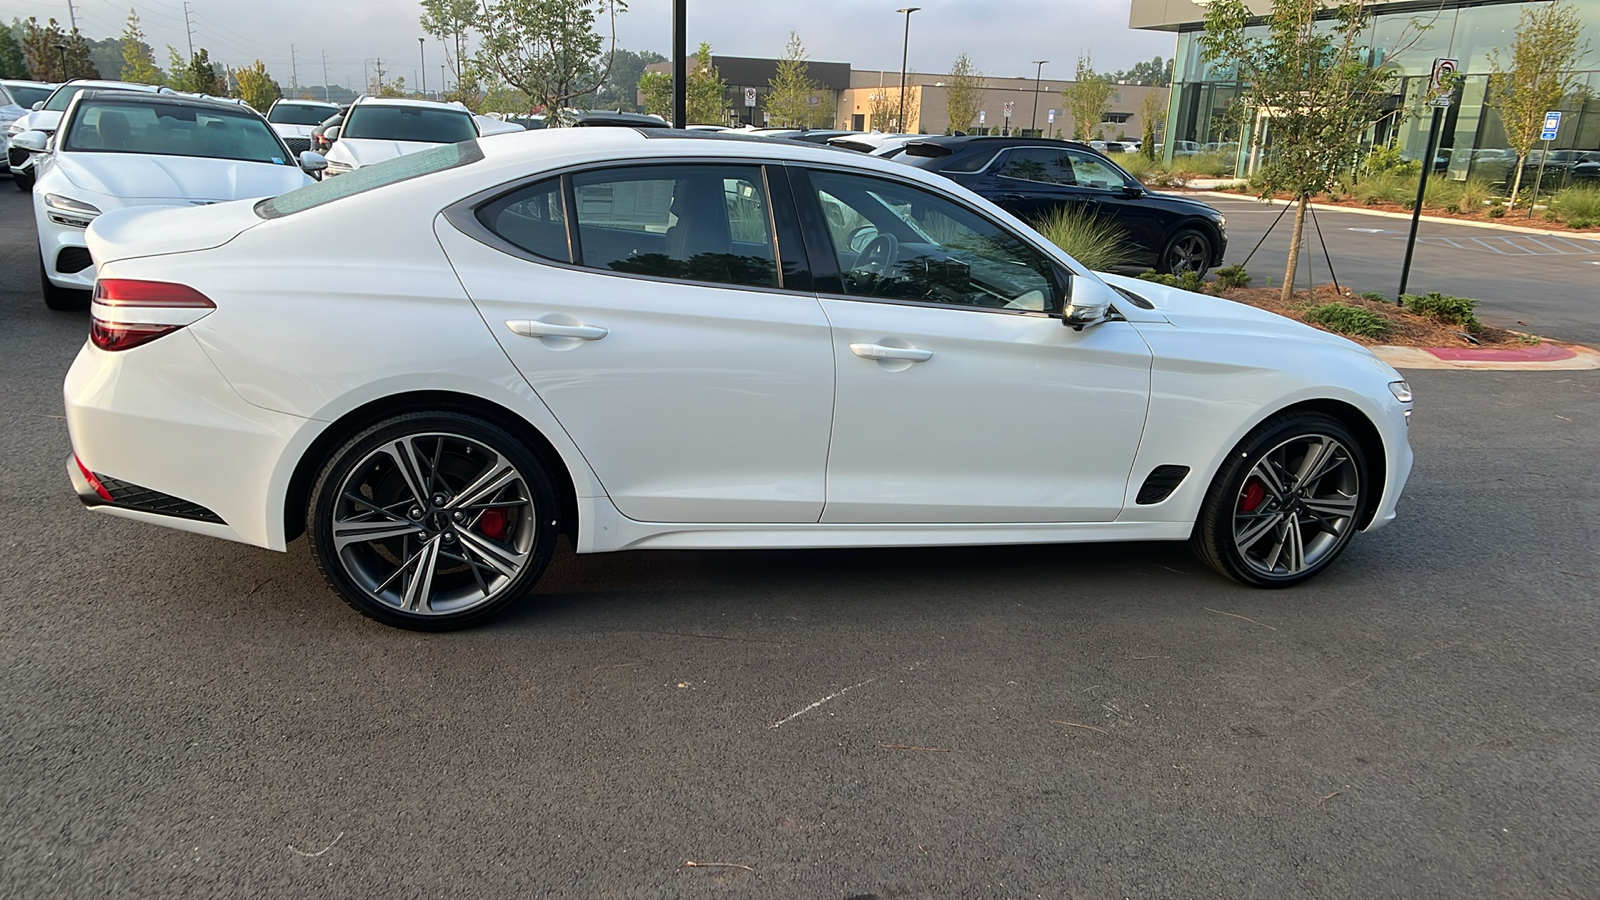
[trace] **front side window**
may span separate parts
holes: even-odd
[[[65,111],[75,96],[84,90],[89,89],[89,86],[80,84],[66,84],[56,89],[47,101],[43,109],[49,111]]]
[[[581,263],[586,266],[619,273],[758,287],[779,287],[769,202],[760,168],[752,166],[638,166],[582,173],[572,176]]]
[[[812,171],[809,177],[830,234],[846,294],[858,297],[938,303],[962,307],[1037,312],[1055,309],[1055,263],[1018,237],[969,208],[924,189],[878,178],[825,171]]]
[[[207,108],[173,103],[127,102],[96,98],[80,103],[66,131],[62,146],[66,151],[124,153],[216,158],[287,165],[292,163],[272,129],[256,114],[224,108]]]
[[[477,139],[478,135],[470,114],[464,110],[442,109],[408,106],[366,105],[354,107],[348,115],[340,133],[340,139],[369,139],[425,143],[453,143]]]

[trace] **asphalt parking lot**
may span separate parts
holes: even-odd
[[[430,636],[387,629],[357,616],[323,587],[302,541],[284,555],[84,513],[66,483],[59,383],[87,328],[84,315],[47,312],[39,300],[28,199],[0,183],[0,513],[9,523],[0,570],[0,897],[1068,897],[1595,897],[1600,889],[1600,477],[1600,373],[1415,372],[1417,467],[1394,526],[1359,538],[1335,568],[1295,591],[1255,592],[1218,579],[1179,547],[1152,544],[947,550],[559,554],[534,603],[480,631]]]

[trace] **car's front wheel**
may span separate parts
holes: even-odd
[[[1193,272],[1203,278],[1210,267],[1213,251],[1212,240],[1201,231],[1194,229],[1184,229],[1175,234],[1169,241],[1160,261],[1159,271],[1166,274],[1181,275],[1188,272]]]
[[[42,296],[45,304],[49,309],[59,311],[74,311],[86,309],[90,305],[92,298],[91,292],[77,289],[59,287],[51,281],[42,258],[39,264],[39,274]]]
[[[24,192],[30,192],[33,186],[35,179],[31,168],[22,172],[13,174],[13,181],[18,190]]]
[[[1330,565],[1344,549],[1356,530],[1368,496],[1367,461],[1358,441],[1344,425],[1329,416],[1315,413],[1289,413],[1269,419],[1248,436],[1221,467],[1207,494],[1190,543],[1198,556],[1219,572],[1243,584],[1260,587],[1284,587],[1300,583]]]
[[[555,490],[542,464],[521,442],[496,425],[468,415],[443,411],[400,415],[374,425],[349,440],[329,458],[310,495],[307,528],[316,562],[327,580],[350,605],[371,618],[397,627],[434,632],[478,625],[529,594],[552,557],[560,523]]]

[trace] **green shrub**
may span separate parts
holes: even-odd
[[[1415,313],[1442,323],[1461,327],[1470,332],[1477,332],[1483,327],[1473,314],[1477,303],[1474,299],[1445,295],[1437,291],[1422,295],[1406,294],[1401,298],[1404,305]]]
[[[1436,175],[1428,179],[1424,195],[1424,208],[1447,208],[1451,206],[1457,206],[1458,210],[1463,189],[1463,183],[1455,181],[1444,175]]]
[[[1216,279],[1215,284],[1218,289],[1230,289],[1247,287],[1251,281],[1251,277],[1241,264],[1216,269]]]
[[[1381,339],[1390,332],[1390,321],[1381,314],[1366,308],[1335,301],[1308,308],[1303,314],[1305,321],[1345,335],[1363,337],[1370,339]]]
[[[1358,296],[1371,301],[1387,303],[1388,299],[1386,295],[1376,292],[1361,292]]]
[[[1493,194],[1492,188],[1487,180],[1479,177],[1472,177],[1460,183],[1460,188],[1457,200],[1459,206],[1463,211],[1474,214],[1480,212]]]
[[[1386,174],[1411,177],[1413,183],[1422,170],[1420,161],[1403,159],[1401,149],[1397,146],[1379,146],[1372,149],[1364,161],[1362,170],[1369,177]]]
[[[1034,225],[1038,232],[1086,267],[1095,271],[1102,271],[1131,264],[1133,253],[1126,230],[1112,221],[1076,206],[1066,206],[1053,211]]]
[[[1563,220],[1575,227],[1589,227],[1575,224],[1580,221],[1590,223],[1600,219],[1600,185],[1580,185],[1566,188],[1557,193],[1551,203],[1551,209]]]
[[[1142,280],[1197,293],[1206,293],[1206,284],[1197,273],[1190,271],[1178,275],[1157,273],[1153,270],[1149,270],[1137,276]]]
[[[1149,176],[1158,171],[1164,171],[1165,167],[1157,160],[1147,159],[1142,153],[1124,154],[1116,160],[1119,166],[1136,179],[1142,182],[1146,182]]]
[[[1407,179],[1399,174],[1389,172],[1370,175],[1355,186],[1353,192],[1354,198],[1367,205],[1386,204],[1401,204],[1414,199],[1415,181],[1411,180],[1408,193]]]
[[[1504,217],[1506,214],[1506,207],[1502,205],[1496,204],[1491,206],[1487,213],[1490,218],[1494,218],[1496,219]]]

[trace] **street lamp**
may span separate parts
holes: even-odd
[[[66,43],[58,43],[54,45],[58,51],[60,63],[60,77],[62,81],[68,80],[67,65],[66,61],[67,47]]]
[[[1036,61],[1031,61],[1038,67],[1036,70],[1036,81],[1032,115],[1030,121],[1030,130],[1036,130],[1037,126],[1037,112],[1040,89],[1042,74],[1042,66],[1048,63],[1048,60],[1040,60]]]
[[[911,14],[921,9],[917,7],[896,9],[896,12],[905,14],[905,35],[903,49],[898,127],[901,132],[907,131],[905,122],[906,114],[906,94],[907,66],[909,39],[909,25]]]
[[[419,60],[420,66],[419,70],[420,88],[420,95],[425,99],[426,91],[426,74],[425,51],[424,47],[425,37],[419,37]]]

